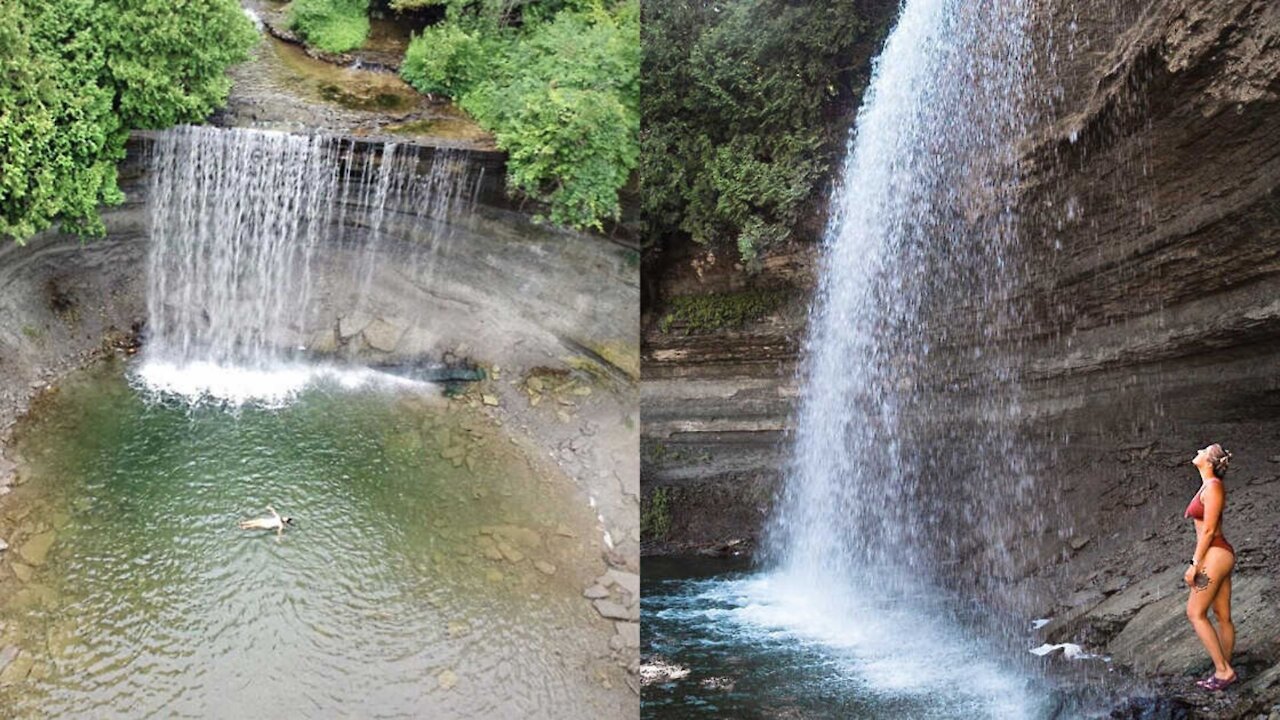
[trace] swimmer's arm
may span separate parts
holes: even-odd
[[[277,522],[281,521],[281,516],[277,512],[272,506],[267,506],[268,511],[273,515]]]

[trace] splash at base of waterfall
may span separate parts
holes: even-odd
[[[688,560],[646,562],[643,596],[646,631],[644,654],[691,669],[681,681],[645,688],[644,718],[687,718],[755,712],[778,716],[809,716],[946,718],[969,717],[1031,718],[1041,716],[1046,694],[1030,678],[999,661],[999,653],[956,627],[957,610],[935,595],[887,600],[869,595],[841,595],[836,585],[797,587],[784,574],[725,573],[722,564],[692,567]]]
[[[382,372],[367,368],[305,363],[282,363],[264,368],[224,365],[212,362],[177,363],[151,360],[140,365],[133,374],[134,385],[140,390],[159,397],[177,397],[191,404],[216,404],[234,407],[253,405],[271,408],[285,407],[309,387],[328,385],[342,389],[383,388],[415,389],[426,392],[435,392],[436,385]]]

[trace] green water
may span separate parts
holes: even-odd
[[[13,546],[0,557],[0,648],[17,645],[23,654],[0,675],[0,708],[19,717],[239,717],[268,712],[315,717],[583,717],[591,715],[600,685],[587,666],[608,627],[579,595],[600,567],[591,513],[563,475],[531,463],[489,418],[419,390],[361,391],[316,387],[284,409],[195,407],[151,400],[128,384],[122,364],[109,363],[78,375],[41,401],[16,436],[23,483],[0,503],[0,535]],[[268,503],[299,522],[283,536],[239,530],[237,520],[265,514]]]

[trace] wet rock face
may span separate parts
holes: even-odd
[[[1063,23],[1068,12],[1079,21],[1072,52],[1058,52],[1063,101],[1028,146],[1021,245],[1027,280],[1019,300],[1026,323],[1010,333],[1027,359],[1024,381],[1028,444],[1038,456],[1038,479],[1056,509],[1055,536],[1043,542],[1023,581],[1043,608],[1065,620],[1053,635],[1087,641],[1141,672],[1178,676],[1203,671],[1209,660],[1187,623],[1181,576],[1196,542],[1192,523],[1181,516],[1200,480],[1190,461],[1198,448],[1217,441],[1234,452],[1223,531],[1238,550],[1234,606],[1240,663],[1274,666],[1280,654],[1280,611],[1274,601],[1280,569],[1274,509],[1280,507],[1277,466],[1268,462],[1280,446],[1280,215],[1280,5],[1252,0],[1212,3],[1166,0],[1118,9],[1096,1],[1050,8]],[[1279,692],[1257,672],[1256,689],[1269,698]],[[1221,718],[1245,711],[1246,703],[1221,709]]]

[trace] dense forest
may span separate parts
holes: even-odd
[[[883,12],[868,13],[862,0],[810,3],[788,0],[665,0],[644,3],[642,146],[643,215],[650,253],[678,237],[713,247],[735,248],[745,267],[754,267],[762,253],[791,237],[808,201],[818,192],[842,152],[850,107],[867,81],[867,66],[855,61],[857,45],[877,42],[887,29]]]

